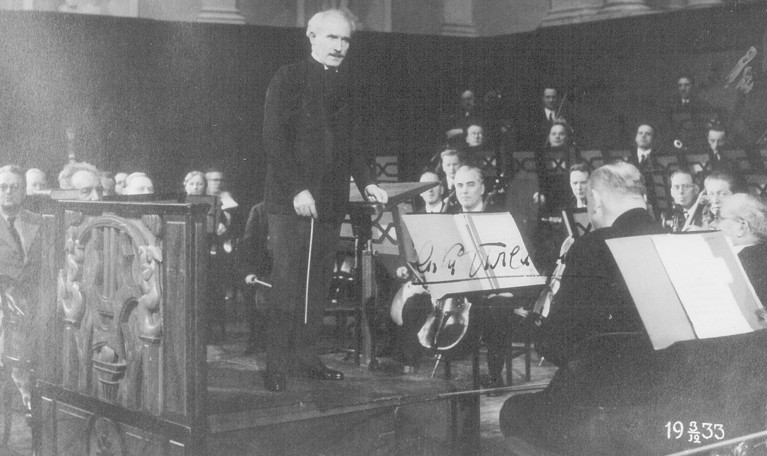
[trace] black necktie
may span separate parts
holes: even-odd
[[[17,230],[14,225],[16,217],[8,217],[9,230],[16,243],[16,244],[23,259],[25,255],[21,238]]]

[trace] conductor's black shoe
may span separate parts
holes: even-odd
[[[264,377],[264,385],[267,390],[274,392],[281,392],[285,391],[286,387],[286,377],[284,374],[276,373],[271,373],[267,372]]]
[[[341,372],[330,368],[326,366],[320,367],[314,367],[306,368],[305,373],[306,377],[317,380],[335,380],[335,381],[344,379],[344,374]]]

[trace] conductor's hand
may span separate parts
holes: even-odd
[[[382,204],[386,204],[388,201],[388,193],[376,185],[368,185],[365,189],[365,195],[370,202],[376,202]]]
[[[294,197],[293,202],[294,208],[298,216],[312,217],[317,218],[317,212],[316,208],[315,201],[309,190],[303,190]]]

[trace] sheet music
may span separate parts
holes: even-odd
[[[723,259],[715,257],[705,240],[699,236],[653,236],[653,242],[669,277],[698,337],[707,338],[746,333],[753,330],[743,315],[730,288],[733,279]]]
[[[448,294],[463,293],[475,291],[505,289],[543,284],[547,278],[540,275],[533,265],[514,221],[509,213],[495,214],[459,214],[455,215],[423,214],[404,215],[403,219],[413,240],[418,259],[414,267],[424,275],[432,296],[438,298]]]

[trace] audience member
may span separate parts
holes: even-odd
[[[680,232],[686,225],[689,227],[700,227],[702,224],[702,208],[693,212],[699,193],[699,187],[694,181],[694,175],[688,170],[680,169],[672,173],[670,177],[670,191],[673,201],[673,207],[662,214],[662,226],[674,232]]]
[[[78,199],[86,201],[98,201],[102,199],[103,195],[103,191],[102,182],[96,170],[94,169],[83,168],[75,171],[70,180],[71,189],[78,190]]]
[[[187,195],[206,195],[206,190],[207,182],[204,174],[200,171],[191,171],[187,173],[183,181],[184,189]]]
[[[103,190],[103,195],[106,196],[115,195],[115,190],[116,182],[111,172],[103,171],[99,173],[100,180]]]
[[[767,303],[767,256],[767,207],[762,199],[753,195],[745,193],[739,193],[725,198],[721,204],[719,220],[719,228],[731,241],[747,275],[757,295],[762,303]]]
[[[140,172],[134,172],[127,176],[125,183],[125,187],[122,194],[127,195],[154,194],[154,185],[150,177],[146,173]]]
[[[48,189],[47,177],[45,173],[41,170],[36,168],[32,168],[26,171],[26,194],[28,195],[40,192]]]
[[[99,172],[96,167],[86,162],[73,162],[64,166],[58,177],[59,187],[64,190],[70,190],[74,188],[72,185],[72,176],[78,171],[83,170],[91,172],[98,178]]]
[[[4,219],[0,223],[0,291],[3,303],[10,297],[14,305],[3,307],[4,328],[15,328],[12,333],[2,335],[5,343],[1,346],[3,361],[10,363],[13,358],[23,362],[10,364],[11,376],[21,395],[25,412],[29,415],[31,410],[29,383],[29,364],[23,363],[33,357],[37,350],[35,336],[32,326],[38,304],[38,287],[42,259],[40,229],[42,221],[40,216],[32,213],[22,207],[26,191],[24,171],[15,165],[0,167],[0,216]],[[19,324],[7,324],[8,320]],[[13,308],[20,310],[14,313]]]
[[[119,172],[115,174],[115,193],[119,195],[120,194],[122,194],[125,187],[125,182],[128,176],[128,174],[123,172]]]

